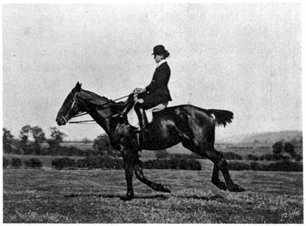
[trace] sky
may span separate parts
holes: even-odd
[[[170,53],[168,60],[171,71],[169,87],[173,100],[169,106],[189,103],[207,109],[224,109],[234,112],[234,119],[232,124],[216,130],[216,140],[235,135],[287,130],[302,130],[302,82],[301,3],[284,3],[202,4],[198,3],[164,4],[131,4],[38,4],[2,5],[2,57],[3,71],[2,82],[3,126],[11,131],[16,138],[24,125],[39,126],[45,131],[47,138],[50,134],[50,127],[57,127],[67,135],[66,140],[94,139],[105,131],[96,124],[71,124],[61,127],[56,126],[55,118],[65,98],[78,81],[82,83],[83,88],[112,99],[128,95],[135,87],[145,87],[150,83],[156,65],[151,54],[155,45],[163,44]]]

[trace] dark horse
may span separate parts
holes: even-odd
[[[56,120],[59,126],[64,125],[72,118],[86,112],[103,128],[110,138],[111,144],[114,148],[121,152],[124,163],[125,175],[127,183],[127,193],[124,199],[129,200],[134,199],[133,184],[132,185],[133,171],[139,180],[157,191],[164,192],[171,192],[167,186],[150,181],[144,175],[138,153],[140,149],[153,150],[159,150],[168,148],[181,142],[184,147],[197,154],[211,160],[214,164],[212,179],[212,183],[222,190],[228,190],[234,192],[241,192],[246,190],[235,183],[231,179],[227,167],[227,163],[220,152],[216,151],[214,147],[215,137],[215,125],[225,125],[231,122],[233,117],[233,113],[229,111],[212,109],[206,110],[190,105],[182,105],[167,108],[159,112],[154,113],[152,122],[146,128],[145,142],[139,147],[134,127],[129,124],[127,119],[123,120],[111,116],[121,111],[124,107],[126,102],[117,103],[113,101],[89,91],[83,90],[78,82],[67,97],[58,113]],[[225,183],[219,179],[219,169],[222,172],[225,179]]]

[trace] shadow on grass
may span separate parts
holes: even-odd
[[[65,198],[82,197],[92,197],[109,198],[122,198],[126,197],[124,195],[116,194],[68,194],[70,195],[65,195]],[[168,199],[169,197],[165,195],[135,195],[134,199],[162,199],[160,200]]]
[[[200,197],[202,196],[191,195],[187,196],[177,195],[179,196],[175,196],[179,198],[193,199],[204,200],[209,201],[221,199],[225,199],[220,195],[216,195],[209,197],[204,197],[206,196]]]
[[[124,195],[116,194],[71,194],[63,196],[66,198],[83,197],[91,197],[110,198],[119,198],[121,199],[125,197]],[[216,195],[209,197],[204,197],[192,195],[188,196],[178,195],[173,196],[177,198],[191,199],[195,199],[208,201],[210,200],[225,199],[220,195]],[[160,194],[162,195],[135,195],[134,199],[152,199],[165,200],[170,198],[172,196],[170,195],[166,195]]]

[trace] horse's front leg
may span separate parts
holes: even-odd
[[[134,171],[137,178],[143,183],[154,189],[155,191],[166,192],[170,193],[171,192],[169,188],[165,185],[164,184],[160,184],[153,182],[149,180],[145,177],[142,169],[142,165],[141,160],[140,162],[138,155],[137,157],[137,161],[135,161],[134,166]]]
[[[133,151],[126,149],[125,149],[123,150],[122,151],[123,160],[124,162],[125,176],[127,184],[127,191],[126,196],[121,199],[127,201],[129,200],[132,200],[134,198],[133,185],[133,164],[134,160],[131,152]]]
[[[242,187],[234,183],[231,178],[228,170],[227,163],[225,159],[221,153],[215,150],[213,146],[205,146],[203,150],[207,151],[206,152],[207,157],[214,162],[214,166],[212,179],[212,183],[216,185],[219,189],[225,190],[227,189],[232,192],[242,192],[246,190]],[[226,184],[219,179],[219,169],[222,172],[225,179]]]

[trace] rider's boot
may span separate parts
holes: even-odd
[[[134,108],[139,120],[140,131],[139,129],[138,131],[136,130],[135,132],[139,133],[139,142],[140,144],[145,142],[145,133],[147,132],[146,127],[148,124],[148,120],[144,109],[142,108],[141,107],[139,103],[137,103]]]

